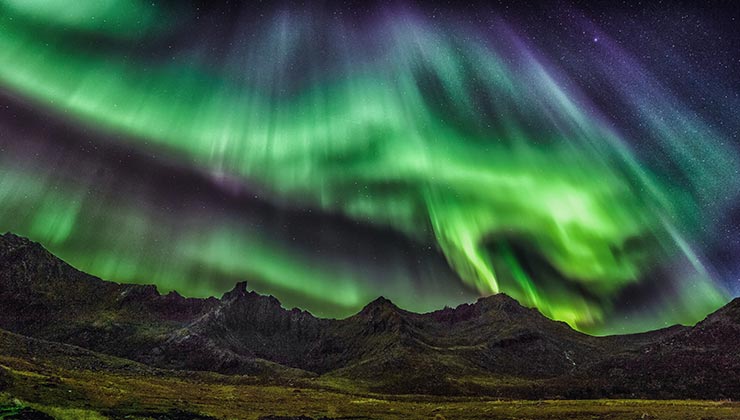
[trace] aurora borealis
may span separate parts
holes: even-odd
[[[635,15],[612,9],[613,21],[570,6],[534,13],[490,6],[456,10],[399,3],[380,6],[235,5],[216,3],[105,1],[7,0],[0,2],[0,229],[31,237],[83,271],[114,281],[150,283],[191,296],[219,295],[244,278],[253,289],[323,316],[348,316],[380,294],[413,311],[429,311],[501,291],[581,330],[596,333],[640,331],[675,323],[694,323],[740,292],[733,252],[740,249],[737,205],[740,186],[738,83],[708,65],[696,67],[694,30],[711,37],[712,16],[687,7]],[[657,27],[685,15],[687,23],[660,32]],[[715,44],[717,61],[737,54],[720,51],[733,38]],[[539,26],[541,14],[563,24]]]

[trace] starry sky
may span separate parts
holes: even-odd
[[[478,297],[502,292],[582,331],[597,334],[644,331],[677,323],[692,324],[740,293],[740,113],[740,11],[722,1],[699,7],[679,2],[593,4],[576,2],[272,2],[92,0],[1,0],[0,5],[0,229],[31,237],[80,270],[117,282],[149,283],[190,296],[218,296],[243,279],[256,291],[276,295],[286,307],[299,307],[325,317],[347,317],[381,294],[408,310],[423,312],[474,301]]]

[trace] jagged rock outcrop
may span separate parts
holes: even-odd
[[[218,299],[185,298],[174,292],[162,296],[154,286],[115,284],[80,272],[52,255],[38,244],[11,234],[0,236],[0,328],[23,335],[77,346],[163,368],[254,374],[328,375],[365,381],[371,391],[401,393],[480,394],[521,397],[624,397],[739,398],[740,356],[735,345],[740,341],[740,300],[735,300],[694,327],[674,327],[650,333],[615,337],[592,337],[573,330],[565,324],[547,319],[535,309],[525,308],[504,294],[485,297],[476,302],[423,314],[407,312],[381,296],[355,315],[341,320],[319,319],[304,311],[284,309],[276,298],[249,291],[244,281]],[[493,381],[494,385],[477,384],[467,378]]]

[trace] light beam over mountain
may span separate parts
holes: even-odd
[[[531,23],[479,10],[445,13],[401,5],[347,10],[324,8],[265,8],[215,6],[203,11],[194,5],[108,0],[104,6],[92,0],[71,11],[64,2],[4,1],[0,5],[0,89],[5,107],[0,113],[0,227],[36,239],[78,268],[111,280],[156,284],[189,295],[219,294],[246,277],[255,289],[320,315],[343,316],[354,312],[376,296],[385,295],[404,308],[422,312],[501,292],[586,332],[639,331],[678,322],[693,323],[728,301],[737,289],[722,262],[705,257],[732,220],[740,184],[737,133],[737,91],[717,75],[695,72],[683,61],[691,46],[670,54],[659,38],[641,45],[624,45],[618,34],[573,11],[556,17],[574,30],[543,29],[554,37],[545,41],[530,37]],[[692,76],[679,89],[665,82],[679,64]],[[704,95],[718,110],[710,117],[698,110],[692,95]],[[656,51],[666,55],[658,65],[645,58]]]

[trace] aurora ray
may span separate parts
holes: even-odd
[[[105,8],[92,1],[71,13],[57,0],[48,2],[3,1],[0,7],[0,85],[8,106],[0,121],[0,229],[30,236],[84,271],[115,281],[148,282],[189,295],[216,295],[246,277],[254,288],[323,316],[346,316],[381,293],[413,311],[427,311],[500,291],[587,332],[637,331],[673,322],[692,323],[728,300],[730,293],[702,253],[708,222],[734,203],[740,182],[737,146],[650,74],[631,53],[587,21],[574,23],[598,34],[599,48],[615,62],[589,57],[589,69],[607,95],[634,112],[630,127],[615,119],[569,76],[567,65],[560,66],[504,19],[494,17],[488,25],[467,24],[452,16],[440,23],[415,8],[380,9],[358,21],[332,18],[327,10],[236,9],[227,20],[218,8],[200,15],[198,9],[147,2],[107,0]],[[626,294],[657,290],[663,295],[648,298],[649,305],[620,303]],[[636,139],[632,126],[647,127]],[[627,323],[621,315],[638,311]]]

